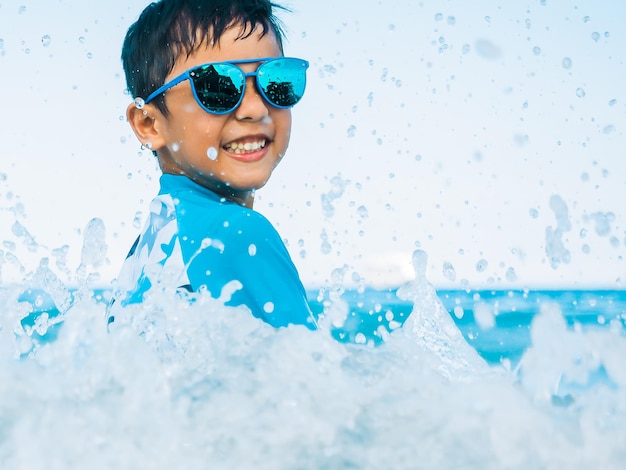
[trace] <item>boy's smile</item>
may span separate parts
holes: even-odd
[[[244,95],[240,105],[233,111],[227,114],[210,114],[200,107],[194,98],[189,80],[184,81],[166,91],[164,95],[169,114],[165,117],[155,105],[147,104],[141,112],[131,105],[128,110],[129,121],[142,142],[151,144],[152,150],[156,151],[162,171],[169,174],[185,175],[200,184],[242,205],[252,206],[253,191],[265,184],[287,149],[291,125],[291,113],[289,109],[276,108],[268,103],[258,92],[253,77],[248,77]],[[281,50],[274,35],[270,30],[263,36],[259,27],[246,38],[238,38],[242,32],[240,24],[226,30],[216,45],[201,46],[188,56],[182,55],[166,78],[165,82],[193,67],[207,63],[282,56]],[[247,63],[239,65],[244,72],[255,71],[260,63]]]

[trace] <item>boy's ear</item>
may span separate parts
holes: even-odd
[[[133,131],[141,144],[155,151],[159,149],[165,145],[165,140],[158,130],[158,123],[162,116],[160,112],[151,105],[147,105],[140,109],[132,102],[128,107],[126,113],[127,119]]]

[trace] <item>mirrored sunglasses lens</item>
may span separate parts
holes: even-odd
[[[303,96],[306,85],[306,70],[307,66],[306,62],[298,59],[279,59],[270,61],[262,65],[258,71],[258,82],[269,101],[273,104],[279,107],[290,107],[296,104]]]
[[[193,82],[196,95],[204,107],[211,112],[216,113],[226,113],[232,111],[238,104],[242,95],[245,79],[242,72],[238,67],[228,64],[214,64],[204,66],[197,69],[191,73],[191,78]]]

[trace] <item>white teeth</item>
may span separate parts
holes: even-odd
[[[234,142],[227,145],[227,149],[234,153],[239,154],[246,152],[255,151],[265,147],[266,143],[266,140],[259,140],[261,141],[254,142],[240,143]]]

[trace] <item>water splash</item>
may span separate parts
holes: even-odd
[[[550,207],[554,212],[557,222],[557,226],[554,230],[551,225],[546,228],[546,244],[545,251],[551,266],[554,270],[562,263],[568,264],[571,260],[571,256],[570,252],[565,246],[562,238],[564,233],[571,230],[571,223],[569,219],[569,213],[567,205],[563,199],[557,195],[553,195],[550,199]]]

